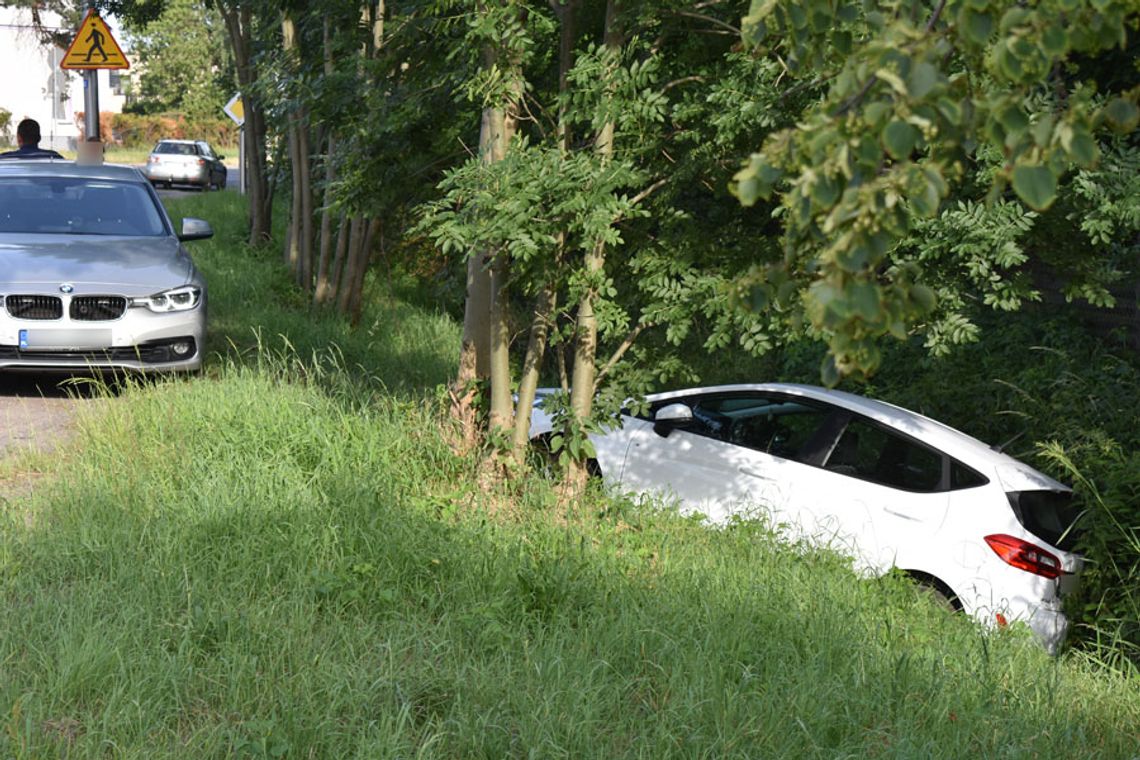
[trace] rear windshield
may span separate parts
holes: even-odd
[[[41,177],[15,177],[0,180],[0,233],[133,236],[139,237],[164,235],[166,231],[162,216],[153,198],[144,184],[85,178]]]
[[[1007,494],[1018,520],[1024,528],[1039,538],[1065,551],[1071,551],[1075,544],[1077,525],[1080,513],[1073,500],[1073,494],[1069,492],[1047,491],[1021,491]]]
[[[153,152],[161,154],[184,155],[193,156],[198,154],[198,150],[196,145],[187,143],[175,143],[160,142],[156,146]]]

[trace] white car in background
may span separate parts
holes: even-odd
[[[718,525],[736,517],[764,516],[790,536],[833,547],[853,557],[858,570],[879,574],[898,567],[969,615],[993,626],[1025,620],[1051,653],[1057,651],[1069,629],[1061,599],[1076,586],[1083,559],[1071,552],[1072,492],[1067,486],[963,433],[921,415],[884,402],[814,386],[774,383],[697,388],[649,395],[643,416],[623,411],[620,427],[591,437],[602,477],[623,491],[674,498],[683,511],[700,513]],[[538,399],[531,432],[535,438],[551,433],[551,422]]]

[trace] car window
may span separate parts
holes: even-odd
[[[156,203],[144,184],[88,178],[62,177],[15,177],[0,182],[0,233],[139,236],[154,236],[166,234],[166,228]]]
[[[959,462],[951,460],[951,490],[958,490],[976,487],[984,485],[989,482],[987,478],[974,470]]]
[[[686,428],[690,432],[794,461],[806,461],[812,449],[810,444],[831,412],[831,408],[804,403],[796,399],[752,393],[702,397],[689,403],[694,419],[692,425]]]
[[[214,157],[214,153],[208,144],[200,141],[197,145],[199,149],[200,154],[207,157],[212,158]]]
[[[196,155],[198,151],[196,145],[185,143],[159,142],[153,152],[159,154],[184,155]]]
[[[852,417],[824,463],[825,469],[907,491],[928,492],[943,490],[943,455],[933,449],[858,417]]]

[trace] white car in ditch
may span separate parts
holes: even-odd
[[[622,411],[621,426],[592,437],[599,473],[620,490],[675,499],[683,511],[700,513],[718,525],[736,516],[764,516],[793,537],[833,547],[853,557],[860,571],[882,574],[895,567],[904,571],[968,614],[992,626],[1025,621],[1052,653],[1059,649],[1069,627],[1061,599],[1075,587],[1083,562],[1072,550],[1073,496],[1069,487],[955,429],[897,406],[844,392],[803,385],[775,383],[696,388],[647,396],[644,415]],[[538,399],[531,432],[537,438],[551,433],[551,420]]]

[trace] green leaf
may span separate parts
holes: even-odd
[[[833,387],[837,385],[841,378],[834,356],[829,352],[823,359],[821,363],[821,382],[827,387]]]
[[[826,209],[832,207],[838,198],[840,193],[839,183],[828,175],[820,175],[818,179],[811,187],[811,197],[814,203],[820,207]]]
[[[911,97],[917,99],[923,98],[939,85],[941,84],[943,78],[941,72],[932,64],[925,62],[921,62],[913,67],[908,78],[908,87]]]
[[[890,114],[893,110],[891,104],[883,101],[873,101],[866,106],[863,111],[863,118],[871,127],[876,127],[884,121]]]
[[[1140,110],[1135,102],[1118,97],[1109,102],[1104,108],[1102,112],[1110,127],[1120,133],[1126,133],[1135,129],[1140,121]]]
[[[910,298],[925,312],[929,312],[933,310],[936,304],[936,297],[934,291],[928,287],[920,284],[911,285],[910,292]]]
[[[1016,56],[1010,50],[1007,44],[1004,43],[997,46],[994,54],[996,59],[997,67],[1001,75],[1006,79],[1012,81],[1019,81],[1023,73],[1023,68],[1021,63]]]
[[[893,120],[885,127],[882,133],[882,143],[889,155],[896,160],[903,160],[909,157],[913,151],[920,136],[919,131],[912,125],[900,120]]]
[[[963,33],[968,40],[978,45],[986,45],[994,30],[994,20],[990,14],[977,11],[966,6],[959,15],[959,25]]]
[[[849,302],[854,315],[858,316],[866,322],[876,322],[880,316],[881,308],[881,298],[878,287],[871,282],[856,280],[847,285],[845,294]]]
[[[1051,25],[1044,30],[1041,36],[1042,51],[1051,58],[1056,58],[1062,56],[1068,48],[1069,41],[1067,32],[1061,25]]]
[[[998,109],[995,115],[1008,134],[1018,135],[1028,129],[1030,123],[1028,117],[1019,105],[1014,104],[1010,104]]]
[[[763,285],[756,285],[751,288],[749,301],[751,309],[756,312],[761,312],[768,308],[770,301],[770,297],[769,288]]]
[[[1083,168],[1090,168],[1096,163],[1099,152],[1095,141],[1089,131],[1082,125],[1066,125],[1061,128],[1060,133],[1062,146],[1072,161]]]
[[[1057,188],[1057,180],[1053,173],[1046,167],[1039,165],[1018,165],[1013,171],[1012,186],[1019,198],[1031,208],[1038,211],[1042,211],[1049,207],[1055,199]]]

